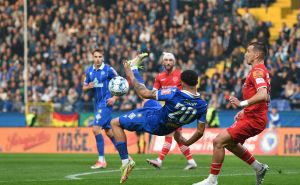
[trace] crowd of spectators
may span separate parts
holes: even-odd
[[[178,66],[182,69],[194,69],[200,74],[201,82],[199,89],[202,93],[204,98],[215,99],[218,103],[219,107],[227,109],[231,108],[223,98],[224,94],[234,94],[240,98],[241,92],[241,86],[248,69],[243,63],[242,49],[255,38],[270,45],[270,56],[267,60],[267,64],[275,83],[272,83],[272,97],[290,100],[299,104],[300,90],[299,86],[300,48],[299,36],[300,22],[292,28],[283,27],[280,38],[275,42],[269,44],[269,31],[266,23],[255,20],[254,16],[248,13],[243,16],[237,14],[236,9],[242,5],[240,0],[199,0],[186,3],[179,1],[178,8],[173,10],[168,0],[154,1],[146,1],[140,0],[132,1],[126,0],[114,1],[104,4],[100,1],[92,0],[67,0],[63,1],[45,0],[28,1],[28,30],[29,44],[28,61],[29,65],[28,82],[28,102],[53,102],[57,111],[93,111],[93,104],[89,95],[82,92],[82,83],[86,68],[92,64],[92,58],[90,52],[97,47],[104,49],[105,53],[105,63],[109,64],[114,67],[119,74],[123,76],[122,65],[122,60],[130,58],[137,52],[149,52],[150,56],[145,63],[143,74],[147,87],[152,88],[155,75],[161,71],[160,59],[163,51],[173,52],[176,57]],[[23,1],[3,0],[0,5],[0,112],[15,111],[24,111],[24,103],[23,18]],[[132,90],[128,95],[120,98],[113,108],[117,110],[128,110],[134,108],[139,100]],[[206,68],[214,66],[220,60],[226,60],[226,70],[216,72],[210,80],[205,75]]]

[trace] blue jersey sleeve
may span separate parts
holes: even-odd
[[[86,71],[84,82],[84,85],[88,85],[91,81],[89,73],[89,67]]]
[[[206,123],[206,115],[207,111],[206,111],[204,112],[203,112],[198,120],[198,123]]]
[[[114,68],[113,67],[109,67],[108,74],[108,78],[111,79],[117,76],[118,76],[118,75]]]
[[[173,98],[175,94],[178,90],[177,88],[169,88],[167,89],[162,89],[157,91],[157,95],[156,99],[159,101],[167,101]]]

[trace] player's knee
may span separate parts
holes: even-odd
[[[97,126],[95,126],[94,125],[93,130],[94,135],[96,135],[101,134],[101,127]]]
[[[219,138],[217,135],[217,137],[213,139],[213,146],[219,148],[223,147],[223,142],[220,136]]]
[[[113,134],[112,129],[106,129],[105,131],[107,136],[110,138],[114,137],[113,136]]]
[[[114,127],[119,126],[119,118],[115,118],[111,120],[111,126]]]

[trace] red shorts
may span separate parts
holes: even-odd
[[[265,129],[267,121],[261,121],[263,120],[258,121],[258,119],[251,117],[252,118],[247,117],[243,117],[234,122],[234,123],[231,127],[227,128],[228,133],[230,134],[232,138],[235,143],[239,143],[243,144],[245,141],[247,139],[254,136],[259,134],[260,133]]]

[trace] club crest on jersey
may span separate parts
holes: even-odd
[[[128,117],[132,120],[135,116],[136,118],[136,114],[132,113],[131,114],[130,113]]]
[[[106,73],[103,71],[101,71],[101,75],[104,75]]]
[[[253,73],[253,77],[256,78],[262,78],[263,76],[263,72],[261,71],[254,71]]]
[[[173,77],[173,81],[175,82],[178,81],[178,77]]]
[[[171,94],[171,89],[163,89],[162,91],[161,89],[161,94],[164,95]]]
[[[101,114],[97,114],[95,117],[96,119],[97,120],[101,119]]]

